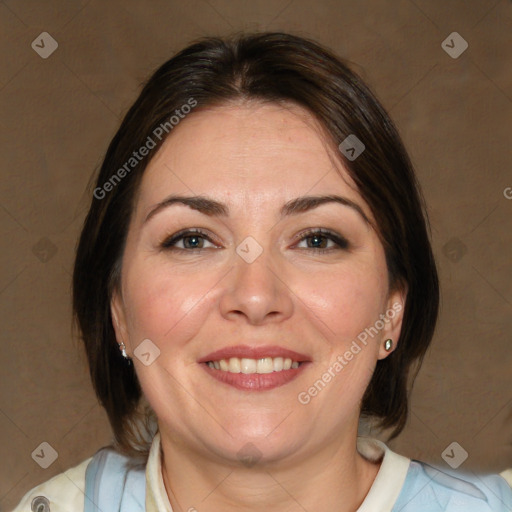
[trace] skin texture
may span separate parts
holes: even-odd
[[[353,208],[334,203],[325,204],[306,212],[280,219],[279,211],[285,202],[300,196],[338,194],[357,203],[373,223],[373,216],[340,163],[336,161],[312,116],[300,107],[250,102],[239,102],[194,112],[176,127],[145,170],[132,218],[122,265],[121,288],[111,303],[117,342],[124,342],[133,362],[144,393],[158,417],[163,453],[163,478],[170,502],[176,512],[194,507],[200,512],[242,510],[317,511],[321,510],[354,511],[363,502],[380,466],[365,460],[356,450],[360,403],[378,359],[389,356],[383,345],[387,337],[398,341],[405,296],[398,292],[389,293],[384,251],[376,233]],[[239,344],[255,346],[278,345],[308,355],[312,362],[297,379],[269,391],[242,391],[212,379],[197,361],[214,350]],[[355,338],[397,302],[403,307],[306,406],[298,402],[298,394],[308,390],[350,345]],[[179,203],[162,209],[144,223],[147,213],[170,194],[205,195],[229,206],[229,217],[208,216]],[[160,349],[160,356],[147,367],[132,353],[143,339],[149,339]],[[254,238],[264,251],[253,263],[246,263],[235,250],[248,235]],[[349,240],[349,248],[339,248],[329,239],[302,238],[308,228],[326,228]],[[200,228],[210,239],[178,239],[175,250],[160,245],[178,230]],[[241,463],[238,452],[250,443],[258,448],[259,460],[250,467]],[[323,254],[318,247],[334,248]]]

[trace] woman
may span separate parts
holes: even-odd
[[[106,153],[78,246],[74,274],[74,310],[87,352],[93,386],[109,417],[115,436],[115,446],[104,448],[78,466],[27,493],[16,510],[179,510],[204,512],[241,510],[320,511],[504,511],[512,508],[512,492],[507,475],[477,475],[435,468],[392,452],[383,442],[360,434],[374,419],[378,428],[393,428],[393,439],[403,430],[408,414],[408,375],[414,364],[417,371],[432,338],[438,311],[439,287],[421,194],[409,159],[392,121],[361,79],[333,54],[312,41],[282,33],[264,33],[224,39],[208,38],[186,48],[155,72],[126,116]]]

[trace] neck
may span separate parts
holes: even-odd
[[[163,453],[162,466],[162,475],[171,506],[175,512],[182,511],[218,512],[276,510],[283,512],[300,512],[325,509],[340,512],[355,512],[364,500],[380,468],[380,462],[374,463],[363,458],[356,450],[357,429],[350,434],[341,436],[331,443],[321,448],[316,447],[291,463],[278,462],[258,463],[250,468],[230,461],[223,463],[200,454],[191,452],[183,445],[179,445],[161,431],[161,440]]]

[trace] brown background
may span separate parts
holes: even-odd
[[[512,200],[507,200],[503,191],[512,185],[511,161],[512,81],[512,2],[505,0],[308,1],[304,0],[244,1],[215,0],[171,1],[66,1],[6,0],[0,3],[0,55],[1,154],[0,223],[3,249],[0,253],[1,369],[0,414],[0,509],[9,510],[28,489],[86,458],[111,439],[108,423],[92,392],[83,356],[70,330],[70,283],[75,245],[88,200],[85,189],[122,117],[150,72],[191,40],[204,35],[221,35],[240,30],[286,30],[320,40],[351,61],[376,92],[397,123],[417,169],[429,207],[433,231],[433,241],[442,283],[442,309],[438,330],[414,389],[409,426],[390,447],[402,454],[447,467],[440,454],[454,440],[470,454],[461,469],[501,470],[512,465],[512,233],[511,226]],[[45,440],[60,454],[56,462],[44,471],[31,458],[32,451]],[[58,43],[58,50],[44,60],[30,46],[41,32],[48,32]],[[440,45],[455,30],[470,46],[458,59],[452,59]]]

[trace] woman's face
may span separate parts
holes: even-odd
[[[311,116],[299,107],[285,108],[277,105],[248,104],[218,107],[192,113],[175,128],[144,173],[129,230],[123,261],[120,293],[113,296],[112,307],[117,339],[125,343],[145,395],[157,415],[162,438],[215,460],[239,459],[247,449],[268,460],[297,460],[345,437],[354,442],[362,398],[378,359],[388,356],[383,346],[385,338],[399,338],[403,301],[399,293],[388,294],[388,278],[383,246],[364,217],[374,221],[368,205],[363,201],[343,167],[336,168]],[[308,197],[340,196],[343,202],[303,202],[308,208],[286,208],[291,202]],[[170,196],[205,198],[195,209],[179,202],[162,203]],[[288,357],[301,363],[299,368],[282,369]],[[180,238],[173,235],[190,230],[202,231]],[[219,361],[220,369],[209,367],[207,359]],[[208,207],[207,200],[222,204],[222,208]],[[224,348],[228,352],[209,356]],[[330,233],[311,234],[321,229]]]

